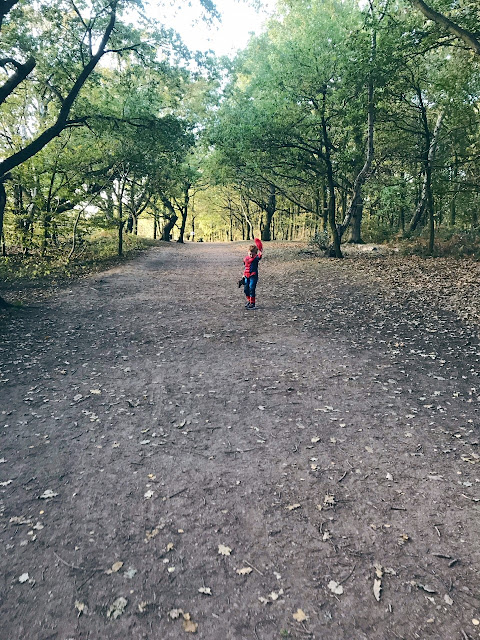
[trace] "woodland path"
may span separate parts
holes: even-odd
[[[0,639],[5,640],[166,640],[193,636],[209,640],[278,640],[285,638],[328,640],[463,639],[480,638],[479,357],[478,339],[453,315],[406,292],[404,299],[388,294],[350,263],[301,257],[295,249],[268,246],[261,268],[257,311],[246,311],[237,284],[246,244],[161,245],[131,263],[94,276],[0,319],[3,342],[0,346]]]

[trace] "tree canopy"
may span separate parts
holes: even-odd
[[[433,253],[436,234],[476,233],[478,222],[479,182],[479,57],[480,9],[474,0],[368,0],[281,0],[261,35],[252,37],[247,47],[233,59],[219,59],[203,52],[190,53],[168,24],[156,23],[135,0],[76,2],[72,0],[7,1],[1,6],[0,113],[0,231],[4,256],[10,251],[70,254],[96,230],[116,233],[120,253],[125,232],[137,233],[139,219],[146,219],[153,236],[184,242],[184,237],[223,240],[247,239],[261,233],[263,240],[317,237],[337,258],[342,256],[341,242],[382,241],[397,236],[426,236],[428,252]],[[216,20],[219,12],[210,0],[197,0],[208,20]]]

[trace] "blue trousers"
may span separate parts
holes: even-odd
[[[247,278],[246,279],[244,287],[244,292],[247,298],[255,298],[255,292],[258,280],[258,274],[253,275]]]

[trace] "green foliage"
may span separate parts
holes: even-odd
[[[23,256],[20,252],[0,258],[0,280],[4,282],[6,286],[17,286],[29,281],[60,282],[96,271],[107,268],[117,260],[117,240],[113,234],[102,233],[84,240],[81,252],[72,260],[68,260],[69,247],[65,246],[53,256],[42,258],[38,255]],[[124,257],[133,257],[138,251],[152,246],[153,241],[135,236],[126,236],[125,241]]]

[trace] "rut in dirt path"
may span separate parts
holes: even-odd
[[[0,348],[0,469],[1,555],[0,637],[7,640],[176,639],[191,633],[209,640],[443,638],[478,638],[479,600],[478,342],[453,316],[440,310],[391,301],[346,263],[301,259],[296,250],[271,244],[261,264],[257,311],[246,311],[237,284],[246,244],[161,245],[136,261],[88,279],[46,302],[0,319],[4,340]]]

